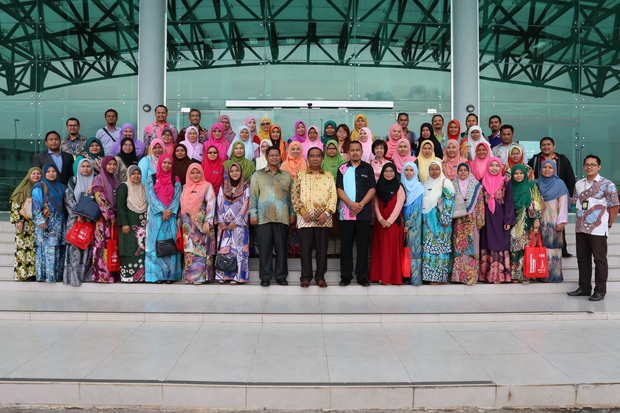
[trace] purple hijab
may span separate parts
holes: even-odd
[[[111,160],[115,160],[114,156],[106,156],[103,160],[101,164],[100,174],[95,177],[92,184],[92,192],[102,192],[109,203],[112,210],[116,211],[116,190],[121,182],[112,174],[106,171],[106,166]]]
[[[295,123],[295,135],[290,138],[291,142],[291,143],[296,141],[302,143],[306,141],[307,137],[307,133],[308,129],[305,123],[306,122],[304,122],[300,120]],[[297,134],[297,129],[299,125],[299,124],[303,124],[306,129],[306,130],[303,136]]]
[[[223,119],[227,119],[229,123],[229,127],[223,131],[223,137],[229,144],[232,142],[236,135],[232,128],[232,126],[230,123],[230,119],[228,115],[220,115],[217,122],[221,124]]]

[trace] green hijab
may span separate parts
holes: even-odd
[[[235,142],[230,154],[229,160],[225,161],[223,165],[224,165],[225,171],[227,171],[232,163],[237,163],[241,166],[243,173],[244,181],[249,182],[252,174],[255,172],[256,168],[254,163],[246,158],[245,157],[245,146],[242,141]],[[240,157],[235,156],[234,150],[237,146],[241,146],[244,152],[242,156]]]
[[[94,161],[94,160],[105,157],[105,152],[104,147],[99,139],[95,137],[92,137],[87,140],[85,147],[85,152],[89,155],[90,159]],[[98,143],[101,149],[99,153],[95,155],[90,152],[90,145],[94,142]]]
[[[527,208],[531,203],[531,192],[530,187],[533,182],[529,182],[528,176],[528,172],[525,166],[521,164],[515,164],[511,169],[511,180],[513,195],[515,209]],[[515,181],[514,174],[517,170],[521,171],[524,175],[524,180],[520,182]]]
[[[321,138],[322,143],[325,145],[329,140],[334,139],[334,141],[336,137],[335,132],[337,128],[337,123],[331,120],[329,120],[324,124],[323,131],[323,135]],[[326,135],[325,131],[328,125],[332,125],[334,129],[334,134],[335,135],[331,136]]]
[[[322,163],[321,168],[326,171],[331,173],[334,177],[336,179],[339,166],[346,162],[342,156],[338,148],[338,143],[333,139],[326,142],[325,149],[324,159]],[[337,152],[336,156],[330,157],[327,153],[327,149],[330,145],[334,145]]]
[[[11,203],[23,204],[27,198],[31,197],[32,189],[35,183],[31,181],[30,176],[32,172],[36,170],[42,173],[41,168],[36,167],[32,167],[20,183],[16,188],[13,193],[10,199]]]

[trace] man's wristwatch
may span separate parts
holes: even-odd
[[[332,216],[331,215],[328,211],[324,211],[324,212],[327,216],[328,217]]]

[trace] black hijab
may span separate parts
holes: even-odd
[[[119,157],[127,168],[132,165],[138,165],[138,158],[136,152],[135,144],[133,139],[126,137],[121,140],[120,147],[121,149],[118,155]],[[123,146],[126,141],[131,142],[133,150],[129,153],[123,152]]]
[[[443,150],[441,144],[435,136],[433,126],[429,123],[423,123],[420,128],[420,134],[419,134],[415,150],[416,157],[419,156],[420,150],[421,150],[420,146],[424,140],[429,140],[433,142],[435,157],[439,158],[440,160],[443,159]],[[422,138],[422,128],[427,127],[430,131],[430,138]]]
[[[385,164],[382,169],[380,176],[377,183],[376,190],[377,198],[384,202],[384,208],[390,202],[394,195],[396,195],[401,185],[399,180],[399,176],[397,172],[396,166],[391,162]],[[393,169],[394,173],[394,177],[391,181],[384,178],[384,173],[387,168]]]

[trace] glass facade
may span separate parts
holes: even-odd
[[[197,0],[168,0],[168,53],[166,91],[170,122],[181,127],[188,123],[184,108],[199,108],[203,113],[203,125],[208,128],[222,112],[229,114],[235,127],[246,115],[268,116],[283,127],[284,136],[293,136],[293,123],[300,119],[320,127],[327,119],[352,125],[357,109],[226,109],[225,100],[268,99],[393,100],[394,110],[363,110],[376,137],[386,135],[398,112],[409,112],[411,130],[430,120],[429,108],[449,119],[451,96],[450,63],[450,0],[380,1],[350,1],[224,0],[216,3]],[[594,1],[562,0],[479,0],[480,67],[480,123],[486,132],[489,115],[496,115],[515,127],[516,140],[537,142],[543,135],[555,138],[558,152],[568,155],[580,177],[583,155],[593,152],[603,159],[602,174],[620,183],[620,169],[612,162],[617,144],[613,132],[620,108],[618,14],[620,0]],[[110,107],[119,111],[119,124],[137,120],[137,87],[139,0],[3,0],[0,5],[0,105],[5,125],[0,130],[0,209],[6,209],[7,195],[29,167],[32,154],[44,148],[42,140],[48,130],[57,130],[64,136],[66,118],[78,117],[83,135],[92,137],[104,124],[104,111]]]

